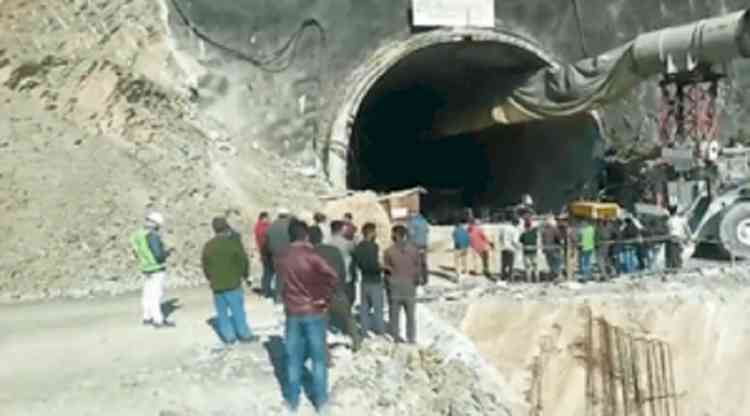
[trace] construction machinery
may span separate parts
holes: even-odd
[[[699,57],[708,55],[702,49],[709,46],[721,48],[718,38],[719,28],[707,35],[704,22],[693,27],[693,40],[713,35],[714,43],[702,44],[695,40],[693,46],[701,49],[682,51],[678,54],[665,53],[660,56],[665,70],[660,83],[661,105],[659,116],[659,138],[662,149],[661,156],[666,180],[655,188],[659,205],[676,207],[679,213],[687,218],[692,233],[691,240],[695,243],[713,245],[722,254],[733,257],[750,257],[750,170],[748,166],[749,149],[736,146],[721,148],[718,119],[718,101],[721,83],[726,77],[725,62]],[[747,39],[748,27],[747,12],[726,19],[723,25],[718,25],[728,39],[736,40]],[[690,244],[684,252],[686,257],[692,256],[696,244]],[[730,54],[721,54],[725,59],[730,60]]]
[[[685,147],[688,149],[682,157],[675,152],[664,152],[663,157],[672,171],[671,179],[665,183],[665,192],[669,205],[676,207],[679,213],[687,218],[692,234],[691,239],[696,243],[713,246],[724,256],[739,257],[750,257],[750,173],[749,164],[750,148],[738,147],[728,147],[720,150],[715,159],[707,163],[698,156],[687,157],[690,153],[690,147]],[[693,255],[693,250],[686,250],[686,255]]]
[[[569,204],[568,211],[571,216],[591,220],[599,220],[603,219],[608,220],[613,220],[619,218],[621,214],[621,209],[617,204],[605,202],[585,201],[576,201]]]
[[[718,110],[721,83],[726,77],[726,64],[732,60],[750,58],[750,11],[746,10],[643,34],[627,44],[599,56],[567,66],[542,70],[524,86],[516,90],[492,111],[495,121],[508,124],[593,110],[617,99],[641,81],[661,73],[661,106],[659,116],[659,139],[662,150],[659,168],[665,171],[664,180],[656,184],[651,212],[666,212],[663,208],[669,205],[677,207],[680,213],[688,218],[693,242],[711,244],[724,254],[736,257],[750,257],[750,173],[748,169],[748,149],[729,147],[721,149],[719,137]],[[687,256],[693,256],[692,244],[683,252]],[[591,211],[591,206],[582,206],[583,213]]]

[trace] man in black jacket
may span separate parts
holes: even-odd
[[[351,312],[351,303],[346,294],[348,286],[345,280],[346,272],[345,261],[340,251],[337,247],[327,244],[322,243],[322,233],[316,233],[309,236],[310,242],[314,247],[316,252],[336,271],[337,277],[337,282],[335,292],[329,308],[329,322],[352,338],[352,348],[355,352],[359,350],[361,343],[361,336]]]
[[[363,239],[356,247],[353,254],[353,260],[361,273],[361,293],[360,324],[365,335],[371,328],[377,335],[382,335],[385,331],[383,311],[384,297],[384,289],[381,266],[379,260],[379,247],[375,240],[377,236],[375,223],[367,223],[362,228]],[[372,309],[373,322],[371,327],[370,314]]]
[[[290,243],[289,228],[292,218],[290,212],[285,208],[278,208],[278,217],[270,226],[267,230],[263,251],[264,255],[271,261],[272,268],[276,258]],[[272,278],[273,290],[273,299],[276,304],[281,304],[281,281],[274,269]]]

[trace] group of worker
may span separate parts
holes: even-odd
[[[262,264],[260,294],[274,303],[283,305],[285,316],[284,342],[287,384],[282,393],[290,411],[298,409],[304,363],[309,359],[312,364],[313,403],[319,411],[327,402],[327,371],[332,362],[327,341],[328,330],[338,330],[351,337],[353,350],[358,351],[365,337],[387,335],[396,342],[404,342],[400,328],[401,310],[406,314],[406,342],[416,343],[416,287],[428,284],[427,254],[429,243],[429,225],[419,212],[411,211],[407,221],[391,228],[392,244],[381,254],[377,239],[379,231],[374,223],[364,223],[359,233],[351,213],[329,222],[325,214],[317,213],[309,225],[281,207],[273,221],[267,212],[260,213],[253,228],[254,243]],[[467,262],[470,251],[488,279],[497,280],[489,267],[492,257],[499,259],[499,278],[511,282],[516,280],[515,267],[517,255],[523,255],[523,276],[527,282],[562,279],[563,271],[572,270],[577,257],[579,281],[593,280],[593,262],[597,265],[601,279],[651,268],[658,244],[666,243],[667,267],[681,268],[681,247],[689,232],[687,222],[673,210],[667,225],[668,237],[664,242],[648,234],[653,229],[640,226],[634,219],[589,221],[579,220],[567,225],[559,224],[554,217],[508,216],[499,219],[496,235],[490,238],[481,220],[472,217],[459,221],[453,229],[455,270],[459,280],[469,273]],[[216,315],[215,329],[224,344],[257,342],[258,338],[247,323],[243,282],[249,280],[250,260],[241,238],[224,217],[215,217],[211,224],[215,235],[202,247],[201,266],[211,288]],[[144,227],[132,235],[131,244],[144,276],[142,303],[144,325],[162,328],[175,326],[162,315],[161,307],[167,260],[172,251],[165,248],[159,233],[165,217],[153,211],[147,215]],[[549,271],[547,277],[540,274],[539,255],[544,255]],[[389,316],[387,331],[384,314],[387,304]]]
[[[289,410],[295,412],[299,405],[303,371],[306,360],[311,360],[312,388],[312,402],[318,411],[324,409],[328,400],[327,371],[332,362],[327,341],[328,329],[337,329],[352,338],[352,350],[358,351],[365,337],[387,335],[396,342],[416,343],[416,288],[427,283],[427,249],[429,225],[419,212],[412,212],[405,225],[396,225],[391,230],[392,244],[381,254],[377,240],[378,230],[374,223],[365,223],[359,234],[351,213],[345,214],[341,220],[328,221],[323,213],[316,214],[311,225],[292,215],[288,210],[280,208],[273,222],[266,211],[260,214],[253,228],[254,241],[263,266],[260,287],[261,295],[278,304],[282,304],[285,315],[284,335],[286,384],[281,392]],[[212,220],[214,235],[204,246],[201,257],[202,268],[211,288],[216,315],[215,328],[222,342],[226,345],[257,342],[259,338],[253,332],[247,322],[243,281],[249,281],[250,260],[241,238],[223,216]],[[143,308],[143,324],[159,328],[175,326],[164,318],[161,307],[167,260],[171,251],[165,249],[159,232],[165,220],[161,214],[154,212],[147,215],[144,227],[131,236],[131,243],[144,277],[142,304]],[[406,316],[406,340],[401,336],[400,321],[402,309]],[[388,305],[389,327],[387,332],[384,316],[385,305]],[[358,302],[359,321],[355,321],[352,307]]]
[[[516,281],[520,275],[516,272],[517,257],[522,256],[522,266],[520,276],[527,282],[556,281],[575,275],[580,282],[588,282],[595,279],[595,275],[601,280],[607,280],[620,275],[651,270],[654,266],[657,252],[663,246],[665,250],[665,266],[669,269],[680,269],[682,265],[682,249],[689,239],[690,232],[686,220],[672,207],[669,218],[664,227],[643,226],[633,217],[593,220],[575,217],[572,223],[559,223],[554,216],[518,216],[511,214],[498,218],[498,225],[492,227],[496,234],[486,231],[481,220],[470,216],[465,220],[459,220],[453,228],[454,268],[457,280],[461,280],[470,273],[481,274],[493,281],[499,279],[510,282]],[[541,255],[547,263],[547,273],[543,275],[540,265]],[[499,273],[494,273],[490,266],[493,258],[497,259]],[[474,258],[472,271],[468,270],[468,257]],[[481,272],[476,266],[481,262]]]

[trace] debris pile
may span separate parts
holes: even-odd
[[[407,414],[419,416],[455,415],[460,416],[509,415],[508,410],[500,403],[501,397],[481,382],[478,373],[458,360],[447,358],[435,350],[394,344],[383,340],[371,340],[356,355],[335,353],[339,356],[329,374],[331,415],[355,415],[374,414],[387,416]],[[120,386],[131,394],[136,395],[158,389],[157,402],[161,406],[177,393],[172,389],[156,388],[166,380],[171,384],[194,391],[196,385],[204,392],[222,389],[226,414],[237,412],[274,415],[283,414],[279,380],[283,375],[282,346],[273,336],[262,347],[258,345],[241,347],[221,351],[197,350],[195,357],[170,370],[141,369],[121,377]],[[187,397],[177,405],[163,410],[178,415],[209,415],[199,397]],[[312,408],[304,398],[300,414],[312,414]]]
[[[381,203],[377,195],[373,192],[358,192],[347,196],[329,200],[324,206],[324,211],[330,220],[343,218],[345,213],[351,213],[356,223],[361,224],[372,222],[377,226],[378,234],[377,242],[383,250],[390,245],[390,236],[391,222],[390,217]]]
[[[82,0],[51,4],[6,0],[0,9],[0,22],[5,30],[0,37],[0,228],[6,236],[0,244],[0,302],[68,296],[76,297],[119,293],[137,288],[141,282],[127,241],[149,208],[158,210],[166,216],[165,243],[173,249],[167,286],[198,285],[203,279],[198,266],[200,244],[211,236],[210,218],[229,212],[231,224],[246,236],[258,211],[282,204],[292,209],[316,207],[316,195],[328,190],[321,178],[303,176],[290,161],[284,161],[234,137],[198,111],[191,99],[169,41],[161,2],[139,0],[101,2]]]
[[[501,415],[508,414],[496,395],[480,381],[479,375],[457,359],[447,359],[435,350],[404,346],[385,342],[374,341],[365,343],[363,348],[348,365],[334,372],[332,388],[333,414],[364,414],[369,411],[381,415],[395,415],[406,414],[423,416],[432,415]]]

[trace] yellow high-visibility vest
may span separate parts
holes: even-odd
[[[149,231],[145,229],[140,229],[131,236],[131,244],[140,264],[141,271],[145,273],[150,273],[162,270],[164,266],[156,261],[156,259],[150,249],[148,241],[148,235]]]

